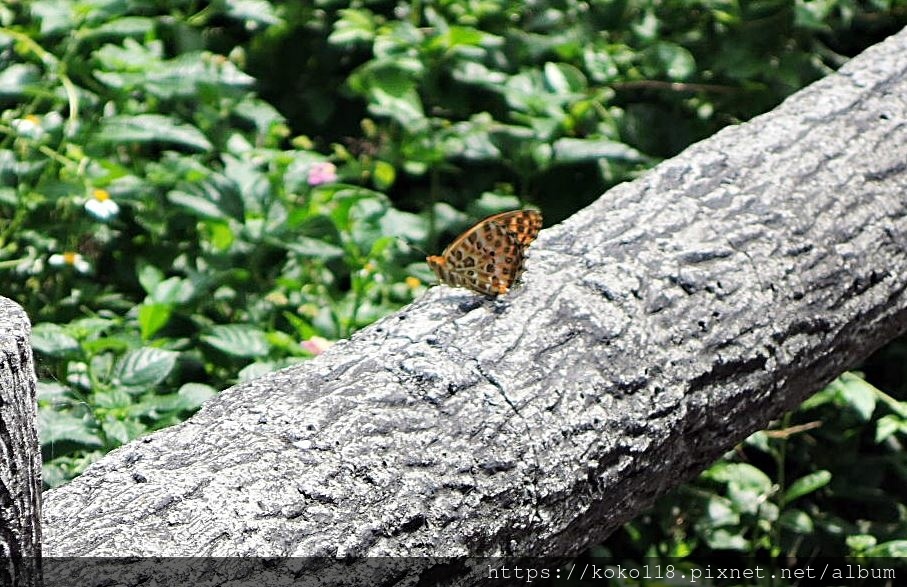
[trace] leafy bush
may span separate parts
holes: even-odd
[[[902,445],[907,429],[907,401],[899,402],[855,374],[847,373],[804,402],[795,414],[787,414],[777,426],[756,433],[693,481],[661,499],[649,513],[639,517],[591,554],[615,556],[641,565],[645,559],[660,558],[677,563],[678,559],[695,560],[704,553],[720,553],[744,567],[754,554],[791,557],[800,565],[818,556],[902,558],[907,554],[907,509],[904,505],[907,456]],[[899,392],[904,392],[902,377]]]
[[[221,387],[306,358],[414,298],[432,277],[412,246],[431,250],[477,217],[532,202],[556,222],[605,191],[723,126],[760,113],[906,21],[904,0],[878,0],[869,6],[852,0],[727,2],[433,0],[420,3],[232,0],[211,3],[98,0],[37,0],[0,5],[0,267],[8,295],[23,305],[32,319],[40,372],[39,400],[46,484],[59,485],[105,452],[148,431],[179,422]],[[627,526],[637,547],[677,553],[694,547],[787,549],[786,538],[766,529],[778,519],[794,528],[822,522],[828,503],[803,501],[827,494],[849,474],[830,465],[820,468],[767,433],[746,444],[770,470],[791,471],[796,483],[770,482],[750,464],[718,464],[703,478],[698,503],[665,500],[662,507],[708,512],[716,500],[737,516],[715,521],[704,514],[683,528],[682,541]],[[902,412],[888,401],[890,412],[874,422],[886,450],[905,434]],[[878,538],[875,546],[860,541],[861,553],[889,542],[900,521],[879,532],[854,525],[842,526]],[[851,439],[870,429],[851,421],[822,427]],[[884,457],[903,465],[893,449]]]
[[[78,472],[88,460],[147,431],[177,422],[215,391],[236,380],[303,359],[410,300],[426,275],[425,267],[407,268],[398,237],[424,244],[428,223],[425,218],[392,208],[388,197],[365,186],[342,182],[350,168],[340,169],[301,135],[290,141],[284,118],[252,92],[254,80],[228,59],[200,49],[205,31],[163,18],[131,14],[124,3],[38,3],[31,5],[33,19],[3,30],[4,141],[0,156],[0,204],[8,221],[0,231],[3,266],[15,274],[7,294],[22,302],[34,322],[34,348],[40,353],[42,422],[47,482],[53,485]],[[186,50],[171,56],[162,39],[176,35]],[[6,11],[6,25],[28,16]]]

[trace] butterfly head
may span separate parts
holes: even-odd
[[[441,268],[446,266],[446,259],[441,256],[434,255],[426,257],[426,260],[429,266],[434,270]]]

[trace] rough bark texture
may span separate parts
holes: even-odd
[[[0,585],[32,585],[40,580],[41,522],[41,457],[36,429],[36,382],[30,340],[30,324],[24,310],[9,299],[0,296],[0,560],[6,559],[0,566]]]
[[[634,182],[621,185],[564,223],[545,230],[531,250],[523,285],[497,300],[439,286],[408,307],[339,344],[314,361],[226,390],[189,421],[120,448],[68,485],[45,494],[45,550],[54,555],[348,555],[571,554],[597,542],[662,494],[907,328],[907,30],[866,52],[836,74],[795,95],[774,111],[701,142]]]

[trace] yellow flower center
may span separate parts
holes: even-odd
[[[69,265],[75,265],[78,257],[78,254],[74,252],[64,252],[63,255],[64,262]]]
[[[92,193],[93,197],[97,200],[103,202],[110,199],[110,195],[108,191],[103,189],[94,189]]]

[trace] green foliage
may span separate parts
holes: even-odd
[[[46,484],[61,484],[106,451],[147,432],[181,421],[219,388],[307,358],[414,298],[432,277],[414,247],[431,250],[476,218],[531,202],[543,208],[549,221],[558,221],[617,184],[725,125],[757,115],[907,21],[905,0],[727,1],[433,0],[407,3],[376,0],[366,2],[233,0],[212,3],[97,0],[35,0],[0,4],[0,267],[6,294],[25,306],[32,321],[40,374],[39,401]],[[894,507],[890,477],[847,470],[867,450],[902,478],[905,469],[899,446],[907,429],[903,405],[849,375],[806,404],[803,414],[819,413],[824,426],[788,436],[757,435],[743,446],[747,460],[722,463],[654,512],[665,533],[635,523],[627,527],[631,546],[641,552],[686,555],[700,548],[779,552],[801,544],[856,554],[903,552],[903,508]],[[866,523],[872,516],[835,516],[833,499],[870,500],[889,516],[886,523]],[[808,458],[798,442],[826,433],[837,452],[828,460]]]
[[[838,67],[846,59],[835,50],[849,50],[833,33],[847,27],[860,32],[894,30],[905,20],[903,0],[886,1],[872,8],[848,1],[806,2],[779,0],[769,2],[631,1],[440,1],[404,3],[377,0],[363,3],[332,3],[323,11],[301,7],[306,16],[262,40],[249,65],[273,81],[266,93],[298,125],[317,127],[322,138],[345,141],[366,169],[381,161],[396,169],[395,202],[422,209],[426,193],[431,202],[443,200],[462,210],[479,193],[504,190],[540,204],[549,219],[560,219],[587,203],[609,186],[634,176],[660,158],[671,155],[724,126],[768,110],[792,92]],[[344,88],[340,97],[317,90],[325,84]],[[565,178],[576,190],[563,191]]]
[[[803,561],[819,556],[860,558],[904,556],[907,532],[907,456],[902,447],[907,438],[907,402],[895,400],[854,373],[845,373],[782,420],[781,427],[757,432],[694,481],[660,500],[652,512],[626,525],[621,536],[613,537],[596,555],[606,553],[642,563],[644,557],[673,557],[693,561],[704,553],[720,553],[743,564],[754,555],[787,556]]]
[[[408,268],[413,256],[400,239],[424,245],[430,226],[427,216],[394,209],[387,196],[364,185],[358,168],[340,168],[303,136],[292,137],[283,117],[253,92],[255,81],[233,61],[205,49],[205,31],[184,14],[174,19],[122,2],[38,2],[1,8],[0,159],[0,269],[8,276],[6,294],[22,302],[32,319],[41,377],[42,434],[48,483],[55,484],[78,472],[87,460],[141,434],[180,421],[215,390],[244,377],[303,360],[412,299],[427,276],[425,267]],[[378,165],[376,175],[385,185],[393,182],[394,170]],[[236,3],[222,17],[235,18]]]

